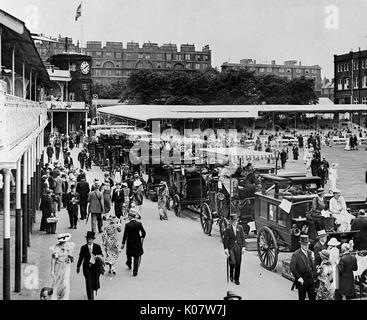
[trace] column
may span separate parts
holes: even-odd
[[[51,133],[53,133],[53,126],[54,128],[53,121],[54,123],[53,119],[54,121],[53,117],[54,119],[54,114],[52,110],[51,111]]]
[[[89,135],[87,134],[88,132],[88,112],[85,112],[85,135]]]
[[[29,96],[29,100],[32,100],[32,69],[30,69],[30,74],[29,87],[29,91],[30,95]]]
[[[67,137],[69,133],[69,113],[70,112],[66,111],[66,133]]]
[[[15,45],[13,45],[12,48],[12,95],[15,95]]]
[[[37,72],[35,75],[35,83],[34,96],[34,100],[37,101]]]
[[[23,214],[22,221],[22,261],[23,263],[27,263],[27,259],[28,229],[28,205],[27,192],[28,170],[28,151],[23,154],[22,168],[23,166],[22,175],[22,210]]]
[[[32,153],[32,164],[31,162],[32,168],[31,188],[32,209],[32,224],[36,222],[35,217],[36,219],[36,197],[35,192],[36,182],[35,184],[36,177],[35,173],[36,169],[36,154],[35,141],[32,145],[31,149]]]
[[[27,228],[28,226],[27,235],[27,244],[29,248],[30,246],[30,234],[32,231],[32,207],[31,188],[31,177],[32,173],[31,168],[32,156],[30,148],[29,148],[27,152],[28,154],[27,173],[27,205],[28,203],[27,210],[28,208],[27,215]]]
[[[0,24],[0,69],[2,65],[2,27]],[[1,68],[0,70],[1,72]]]
[[[3,249],[3,300],[11,300],[10,291],[10,266],[11,268],[10,261],[10,169],[3,169],[3,177],[4,183],[3,187],[4,193],[4,222],[3,229],[4,227]]]
[[[23,98],[25,99],[26,97],[26,88],[25,79],[26,81],[25,76],[25,62],[23,61],[22,65],[23,69],[22,76],[23,94]]]
[[[15,282],[15,287],[14,292],[21,292],[21,257],[22,259],[21,244],[22,237],[21,228],[21,185],[21,159],[19,159],[17,163],[16,174],[16,195],[15,228]]]

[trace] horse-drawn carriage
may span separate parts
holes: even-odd
[[[315,223],[309,219],[308,214],[312,207],[312,201],[321,183],[320,177],[283,177],[268,175],[263,176],[263,191],[255,193],[255,222],[257,233],[257,249],[259,258],[263,267],[269,270],[275,269],[278,259],[279,252],[293,252],[299,248],[299,240],[301,234],[308,234],[311,242],[317,242]],[[327,233],[329,238],[334,237],[341,243],[350,241],[358,231],[354,231],[340,232],[332,231]],[[347,202],[347,206],[353,208],[361,208],[363,202],[365,207],[365,201],[353,201]],[[325,195],[326,200],[330,200],[331,195]]]

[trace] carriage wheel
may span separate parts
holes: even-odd
[[[260,260],[262,266],[268,270],[272,271],[276,267],[278,258],[278,254],[279,250],[273,231],[269,228],[265,226],[261,228],[257,236],[257,249]]]
[[[220,233],[222,241],[223,243],[224,241],[224,232],[227,227],[227,223],[226,219],[222,218],[221,220],[220,218],[219,225]]]
[[[205,234],[209,235],[210,237],[212,228],[213,220],[212,213],[210,208],[208,204],[206,203],[204,203],[201,208],[200,213],[200,219],[202,228]]]
[[[182,208],[181,206],[180,199],[178,195],[175,195],[173,199],[173,206],[175,214],[178,217],[180,217]]]

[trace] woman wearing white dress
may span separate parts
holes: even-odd
[[[335,237],[331,238],[327,244],[328,246],[328,250],[330,255],[329,258],[333,271],[333,279],[331,287],[332,292],[335,292],[336,289],[338,289],[339,279],[339,273],[337,269],[337,265],[339,262],[339,256],[340,252],[338,248],[338,246],[341,244]]]
[[[331,193],[332,192],[336,189],[338,188],[336,187],[338,175],[337,172],[337,166],[339,166],[335,163],[333,163],[331,167],[330,169],[329,167],[329,172],[330,188],[329,192]]]
[[[350,150],[350,141],[349,137],[346,137],[346,141],[345,150],[348,151]]]

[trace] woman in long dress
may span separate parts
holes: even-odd
[[[333,272],[333,281],[331,285],[331,286],[334,293],[337,288],[338,290],[339,277],[339,273],[337,267],[337,266],[339,262],[339,257],[340,251],[338,247],[340,243],[336,238],[332,238],[327,242],[328,247],[327,251],[328,250],[330,255],[329,260],[331,264]]]
[[[50,248],[52,252],[51,267],[52,286],[53,290],[52,300],[69,300],[70,290],[70,274],[71,264],[74,260],[72,254],[75,244],[67,241],[71,238],[70,234],[65,233],[58,235],[58,243],[54,246]]]
[[[325,249],[320,252],[320,256],[322,260],[321,264],[317,267],[317,271],[319,283],[318,287],[316,290],[316,300],[334,300],[334,292],[332,284],[333,282],[333,268],[329,259],[331,254]]]
[[[105,260],[105,264],[109,266],[109,273],[116,274],[114,266],[119,256],[118,232],[121,232],[121,226],[118,219],[114,216],[110,216],[108,219],[108,223],[104,229],[102,236],[102,243],[105,248],[106,256]]]
[[[331,193],[335,190],[337,189],[337,177],[338,179],[337,166],[339,166],[335,163],[333,163],[331,167],[330,169],[329,167],[329,172],[330,188],[329,192]]]
[[[110,180],[105,180],[104,185],[103,183],[102,191],[103,195],[104,203],[105,214],[108,214],[111,209],[112,194],[111,193],[111,185],[109,181]]]
[[[347,151],[351,150],[350,149],[350,141],[349,137],[346,137],[346,144],[344,149]]]
[[[168,220],[167,211],[167,202],[169,195],[168,187],[166,182],[165,181],[161,181],[160,184],[158,191],[158,209],[160,220]]]

